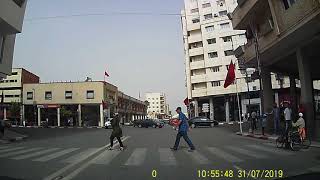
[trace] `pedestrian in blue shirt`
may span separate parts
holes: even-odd
[[[187,133],[187,132],[189,128],[188,121],[187,123],[187,118],[184,113],[181,112],[181,107],[178,107],[176,110],[176,111],[179,115],[179,129],[176,138],[175,145],[171,149],[175,151],[177,150],[180,142],[180,138],[183,137],[185,141],[186,141],[190,148],[189,151],[191,151],[195,150],[195,148],[188,136]]]

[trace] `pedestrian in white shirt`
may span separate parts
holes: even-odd
[[[289,103],[286,103],[286,107],[284,111],[284,114],[286,125],[285,133],[287,134],[291,126],[292,122],[292,111],[290,107]]]

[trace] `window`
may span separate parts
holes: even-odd
[[[191,22],[195,23],[199,23],[200,21],[200,19],[198,18],[196,18],[191,20],[193,21]]]
[[[227,11],[225,9],[224,11],[220,11],[219,14],[219,16],[223,16],[227,15]]]
[[[27,92],[27,100],[32,100],[33,98],[33,92]]]
[[[210,68],[211,72],[219,72],[220,70],[220,66],[217,66]]]
[[[87,93],[87,99],[94,99],[94,91],[92,90],[88,90]]]
[[[225,0],[218,0],[217,2],[217,6],[218,5],[221,7],[223,7],[225,3]]]
[[[211,7],[211,4],[209,3],[204,3],[206,4],[202,4],[202,8],[206,8]]]
[[[218,57],[218,56],[217,52],[211,52],[209,53],[208,54],[209,58],[214,58]]]
[[[295,4],[297,0],[282,0],[282,1],[284,5],[285,10],[286,9],[290,8],[293,4]]]
[[[212,25],[213,26],[209,26],[205,27],[205,28],[207,32],[210,32],[214,31],[214,26]]]
[[[65,91],[65,99],[72,99],[72,91]]]
[[[212,13],[208,14],[205,14],[204,16],[205,20],[212,19],[213,17]]]
[[[17,75],[19,73],[16,72],[12,72],[11,75]]]
[[[221,85],[220,82],[221,81],[213,81],[211,82],[212,86],[212,87],[216,87]]]
[[[216,43],[216,39],[214,38],[210,39],[207,39],[208,44],[212,44]]]
[[[256,91],[257,90],[257,86],[253,86],[253,90]]]
[[[227,37],[222,37],[223,41],[226,42],[231,42],[232,41],[232,37],[230,36],[225,36]]]
[[[0,64],[2,61],[4,52],[5,40],[5,35],[4,37],[1,33],[0,35]]]
[[[230,23],[224,23],[220,24],[221,29],[226,29],[230,28]]]
[[[191,13],[195,13],[199,12],[199,9],[197,8],[193,9],[191,9]]]
[[[52,100],[52,92],[50,91],[46,91],[45,94],[45,100]]]
[[[225,56],[229,56],[234,55],[234,51],[232,50],[227,50],[225,51],[224,52]]]

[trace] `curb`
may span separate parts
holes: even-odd
[[[49,128],[53,129],[57,128],[62,129],[71,128],[69,129],[78,128],[95,128],[100,129],[105,127],[95,126],[81,127],[77,126],[73,127],[65,126],[50,126],[46,127],[38,126],[24,126],[26,127],[22,126],[12,125],[13,128]]]

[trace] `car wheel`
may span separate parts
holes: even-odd
[[[191,124],[191,128],[195,128],[197,126],[195,124]]]
[[[210,126],[213,127],[216,125],[213,123],[211,123]]]
[[[141,124],[137,126],[140,128],[143,126]]]

